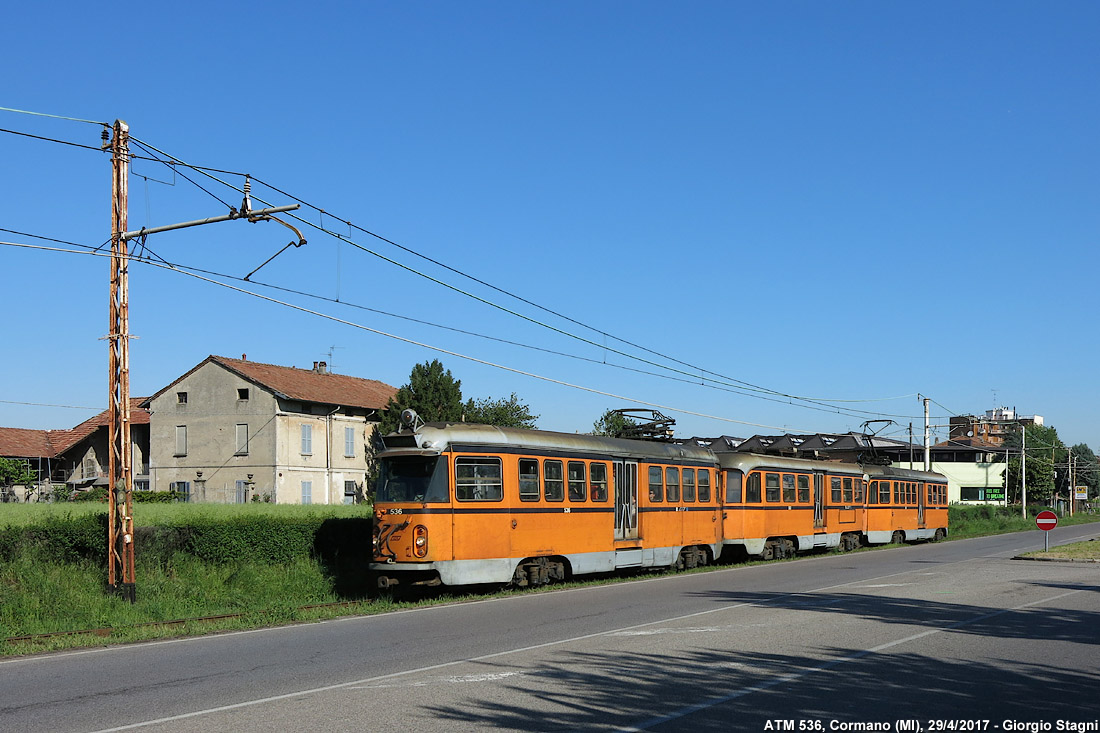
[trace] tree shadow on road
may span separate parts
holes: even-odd
[[[454,729],[473,730],[483,728],[532,731],[645,729],[659,731],[702,730],[763,731],[767,720],[820,721],[826,731],[831,720],[861,723],[934,718],[989,719],[989,731],[1004,721],[1095,721],[1099,666],[1077,669],[992,656],[972,661],[938,658],[919,638],[880,651],[825,645],[799,653],[751,653],[729,647],[729,636],[704,633],[682,656],[674,658],[654,652],[560,652],[541,665],[507,668],[516,680],[471,693],[461,704],[425,706],[421,713],[435,721],[444,720]],[[874,622],[914,626],[916,635],[923,629],[993,638],[1100,644],[1100,613],[1034,606],[1016,610],[845,593],[784,594],[709,593],[721,604],[751,604],[817,613],[840,613]],[[1095,586],[1070,584],[1067,589],[1095,591]],[[499,660],[485,666],[500,674]],[[728,648],[712,648],[721,637]],[[813,623],[813,614],[800,622]]]

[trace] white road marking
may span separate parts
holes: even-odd
[[[913,585],[913,583],[888,583],[884,584],[865,585],[855,586],[857,588],[880,588],[899,587],[903,587]]]
[[[673,634],[688,634],[727,631],[734,628],[764,627],[768,624],[743,624],[741,625],[733,625],[726,627],[700,627],[678,628],[666,628],[610,632],[605,635],[610,636],[639,636]]]
[[[526,671],[513,671],[515,672],[486,673],[456,676],[431,678],[422,681],[394,684],[365,685],[360,687],[354,687],[349,689],[377,689],[423,687],[428,686],[434,687],[443,684],[461,684],[487,682],[493,682],[516,676],[525,676],[532,673]]]

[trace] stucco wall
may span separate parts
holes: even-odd
[[[276,441],[275,413],[278,403],[273,395],[215,363],[207,363],[177,383],[151,402],[150,435],[150,489],[165,491],[176,481],[190,481],[193,501],[236,502],[237,481],[246,481],[251,473],[256,495],[271,494],[275,488],[274,461]],[[237,424],[248,425],[247,453],[237,454]],[[177,455],[176,449],[176,426],[187,426],[186,455]],[[248,400],[238,399],[238,389],[248,389]],[[187,392],[187,403],[180,403],[179,392]]]
[[[281,402],[275,395],[216,363],[207,362],[150,402],[150,489],[168,491],[173,482],[190,481],[192,501],[235,503],[238,495],[237,482],[251,479],[253,486],[250,496],[269,497],[277,503],[302,503],[302,481],[311,483],[311,504],[343,503],[345,481],[355,481],[361,487],[366,475],[365,447],[374,424],[364,417],[329,413],[329,408],[296,402]],[[176,455],[176,426],[187,426],[186,455]],[[247,454],[237,451],[237,425],[247,425],[248,437]],[[301,425],[311,426],[312,444],[308,454],[301,451]],[[354,456],[345,456],[345,427],[355,428]],[[238,399],[238,389],[248,389],[248,400]],[[187,392],[186,404],[179,401],[180,392]]]
[[[279,503],[303,503],[303,482],[310,482],[310,504],[338,504],[344,501],[344,481],[354,481],[361,488],[366,476],[365,448],[373,425],[361,417],[343,415],[284,413],[278,417],[278,431],[283,438],[279,441],[278,452],[279,474],[277,478]],[[345,456],[345,429],[350,427],[356,432],[351,456]],[[309,426],[312,444],[309,453],[302,453],[302,426]]]
[[[957,503],[961,501],[961,487],[988,487],[999,488],[1003,486],[1003,478],[1006,464],[1002,462],[996,463],[940,462],[931,462],[932,471],[943,474],[948,480],[948,500],[952,503]],[[923,470],[924,465],[922,461],[911,463],[903,462],[894,463],[895,466]],[[965,502],[969,503],[991,503],[989,502]]]

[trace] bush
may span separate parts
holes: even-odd
[[[0,529],[0,553],[9,559],[15,555],[20,548],[34,549],[47,559],[59,562],[73,562],[86,559],[101,562],[106,562],[107,528],[107,513],[85,513],[56,515],[43,517],[40,522],[23,527],[10,526]]]
[[[169,503],[185,501],[186,497],[182,492],[174,491],[132,491],[132,499],[133,503]],[[98,502],[107,503],[109,498],[106,486],[100,486],[89,490],[77,492],[71,500],[75,502]],[[69,500],[57,498],[59,489],[55,489],[55,500]]]
[[[319,560],[331,574],[344,574],[370,562],[372,518],[362,516],[334,517],[327,513],[278,510],[274,507],[262,512],[235,507],[177,505],[151,510],[155,518],[152,524],[139,524],[134,528],[135,552],[140,560],[160,565],[170,564],[175,553],[185,553],[203,562],[222,565],[241,562],[280,565],[296,561]],[[54,512],[31,518],[26,524],[0,526],[0,560],[11,560],[22,550],[32,550],[52,561],[73,562],[84,559],[99,563],[106,563],[108,515],[103,511],[82,512],[59,507]],[[141,492],[163,494],[171,492]]]
[[[271,515],[245,515],[228,518],[193,517],[187,527],[186,551],[205,561],[214,563],[245,562],[287,563],[296,558],[308,558],[312,555],[316,534],[323,520],[320,516],[283,517]]]

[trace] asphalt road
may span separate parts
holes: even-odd
[[[426,608],[378,616],[191,639],[0,660],[0,731],[274,731],[637,730],[868,730],[909,720],[924,730],[1000,730],[1090,730],[1068,726],[1100,720],[1100,565],[1018,561],[1013,555],[1043,547],[1040,531],[822,557],[687,575],[662,575],[627,583]],[[1100,524],[1055,529],[1052,544],[1100,536]]]

